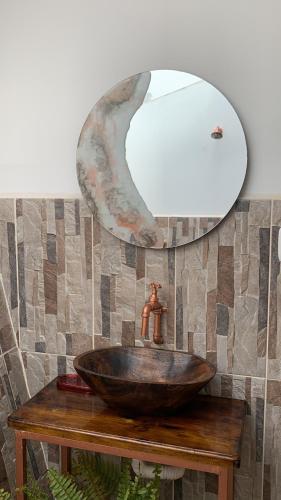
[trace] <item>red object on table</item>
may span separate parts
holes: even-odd
[[[64,375],[58,376],[57,383],[57,388],[61,390],[76,392],[83,393],[89,393],[93,394],[93,392],[91,388],[84,382],[78,374],[66,374]]]

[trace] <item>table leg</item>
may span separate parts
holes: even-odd
[[[16,500],[23,500],[27,497],[22,490],[23,487],[26,482],[26,439],[23,439],[21,432],[16,432],[16,487],[18,490],[16,494]]]
[[[226,464],[225,466],[221,467],[219,474],[219,481],[218,500],[233,500],[233,465],[232,463],[230,464]]]
[[[71,472],[71,448],[63,446],[60,446],[60,470],[62,474],[66,474]]]

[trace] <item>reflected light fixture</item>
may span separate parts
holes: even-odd
[[[211,137],[214,139],[222,139],[223,137],[223,128],[222,128],[219,126],[218,126],[214,128],[211,134]]]

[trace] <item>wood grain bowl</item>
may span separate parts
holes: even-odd
[[[175,413],[188,404],[195,396],[214,376],[217,369],[207,361],[198,356],[188,354],[184,352],[150,348],[117,346],[103,349],[89,351],[78,356],[74,360],[74,368],[81,377],[105,403],[128,416],[141,415],[166,415]]]

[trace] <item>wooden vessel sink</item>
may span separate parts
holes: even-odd
[[[74,360],[74,368],[82,378],[104,402],[129,416],[144,414],[172,414],[187,405],[193,398],[214,376],[216,372],[216,368],[208,362],[200,357],[182,352],[151,348],[133,347],[118,347],[109,348],[90,351],[77,356]]]

